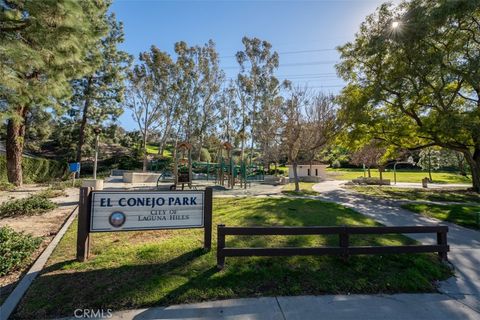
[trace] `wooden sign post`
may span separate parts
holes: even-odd
[[[77,261],[86,261],[89,255],[90,233],[95,232],[113,232],[147,230],[199,228],[204,228],[204,249],[211,250],[212,224],[212,187],[204,190],[183,191],[92,191],[92,188],[80,188],[80,195],[77,240]]]

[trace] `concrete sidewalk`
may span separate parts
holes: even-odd
[[[406,320],[417,319],[456,320],[479,319],[480,315],[468,307],[442,294],[397,294],[395,295],[338,295],[252,298],[240,299],[234,299],[164,307],[113,312],[109,319],[133,319],[138,320],[147,319],[243,319],[272,320],[276,319],[283,320],[310,320],[324,319],[361,320],[365,319],[374,320]],[[77,319],[74,317],[66,319]]]

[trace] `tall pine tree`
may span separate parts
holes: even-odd
[[[68,97],[71,92],[70,80],[78,77],[89,71],[90,66],[84,63],[85,57],[94,49],[99,38],[103,37],[107,29],[105,16],[109,3],[104,1],[48,0],[41,1],[27,0],[8,0],[0,2],[0,105],[2,117],[7,123],[6,146],[8,181],[18,186],[22,184],[22,160],[25,132],[25,120],[28,113],[33,107],[45,109],[61,109],[60,101]]]
[[[82,150],[85,140],[86,128],[89,123],[98,126],[104,121],[109,119],[114,120],[123,113],[122,103],[124,96],[125,86],[124,81],[126,73],[132,59],[130,55],[125,52],[118,49],[118,45],[124,41],[123,24],[117,21],[112,13],[108,18],[108,24],[109,30],[107,36],[96,43],[98,48],[87,57],[87,61],[91,64],[91,72],[83,77],[72,82],[73,92],[72,101],[73,113],[78,117],[79,121],[78,142],[77,146],[76,161],[80,163],[82,156]],[[95,55],[98,51],[99,55]]]

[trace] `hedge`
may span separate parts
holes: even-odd
[[[51,160],[43,158],[35,158],[23,157],[22,162],[23,173],[23,177],[24,183],[38,183],[50,181],[55,179],[59,179],[64,178],[65,174],[67,174],[67,163]],[[4,182],[8,181],[7,174],[7,165],[5,156],[0,156],[0,182]]]

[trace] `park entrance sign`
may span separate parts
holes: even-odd
[[[77,258],[80,262],[88,259],[89,251],[90,233],[99,232],[111,232],[168,229],[197,228],[204,228],[204,249],[211,249],[212,209],[212,189],[189,191],[172,191],[168,192],[146,191],[93,191],[89,188],[81,188],[80,193],[78,230],[77,245]]]
[[[94,232],[123,231],[130,230],[147,230],[177,228],[191,228],[204,226],[204,191],[161,192],[106,192],[101,191],[92,193],[90,231]]]

